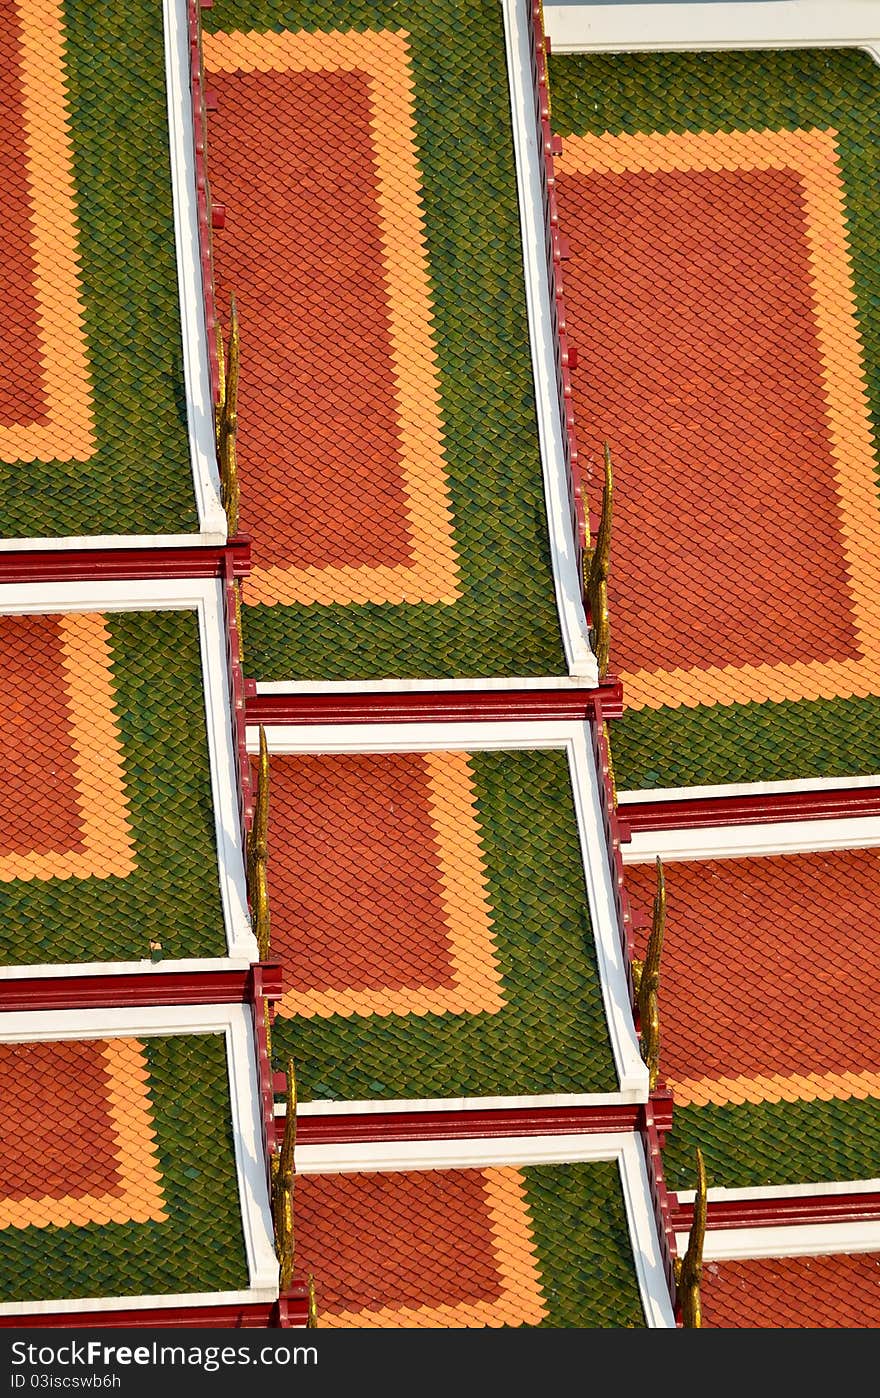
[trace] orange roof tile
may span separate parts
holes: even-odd
[[[118,720],[113,708],[114,684],[110,669],[109,640],[104,618],[100,614],[73,613],[61,615],[0,616],[0,644],[3,650],[8,701],[7,720],[0,733],[0,758],[6,778],[0,790],[0,882],[14,879],[125,875],[135,866],[124,781]]]
[[[873,539],[880,523],[874,491],[872,446],[833,131],[567,137],[559,167],[560,215],[573,249],[564,277],[570,325],[584,365],[572,378],[580,436],[612,442],[617,468],[613,596],[614,660],[623,675],[629,707],[875,692],[879,681]]]
[[[498,978],[467,753],[449,752],[271,756],[272,848],[269,868],[273,948],[285,964],[285,994],[281,1014],[375,1013],[479,1010],[500,1008]]]
[[[877,1252],[800,1257],[733,1260],[704,1263],[701,1291],[704,1328],[827,1328],[840,1329],[880,1327],[880,1256]]]
[[[166,1219],[147,1083],[148,1075],[141,1045],[135,1040],[107,1039],[2,1044],[0,1048],[0,1228],[98,1223],[161,1222]]]
[[[245,602],[455,601],[457,589],[442,441],[407,46],[401,33],[205,35],[206,65],[218,105],[210,120],[210,175],[213,194],[227,208],[226,226],[214,239],[219,304],[225,309],[235,293],[243,342],[238,438],[242,485],[242,527],[253,534],[256,568],[244,587]]]
[[[877,976],[878,918],[880,914],[880,854],[875,850],[844,850],[757,858],[674,862],[666,867],[668,909],[660,987],[661,1067],[679,1103],[803,1100],[880,1094],[880,1032],[873,1009],[880,991]],[[655,877],[652,865],[631,865],[626,869],[626,883],[636,906],[649,912]]]
[[[544,1308],[521,1172],[516,1168],[430,1170],[299,1177],[296,1184],[297,1251],[302,1267],[315,1274],[321,1325],[328,1327],[432,1327],[536,1324],[543,1316]]]

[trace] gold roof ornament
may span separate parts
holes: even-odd
[[[293,1202],[295,1169],[294,1160],[297,1119],[297,1092],[294,1061],[290,1058],[287,1066],[286,1111],[285,1124],[281,1147],[273,1151],[270,1162],[275,1248],[279,1263],[279,1288],[282,1293],[290,1289],[293,1280],[294,1248]]]
[[[216,415],[216,437],[222,501],[227,517],[229,534],[234,535],[238,528],[240,493],[236,448],[238,386],[239,382],[240,346],[239,325],[234,294],[231,298],[228,358],[225,352],[221,328],[217,326],[217,348],[219,375],[219,398]]]
[[[308,1277],[308,1315],[306,1328],[318,1328],[318,1315],[314,1275],[310,1273]]]
[[[584,574],[585,596],[590,616],[590,639],[597,661],[600,681],[605,679],[608,670],[610,649],[610,622],[607,585],[609,576],[613,499],[613,470],[609,444],[604,442],[604,479],[600,520],[594,548],[584,553]]]
[[[656,858],[656,889],[652,911],[652,921],[644,961],[634,958],[632,966],[635,1006],[639,1013],[642,1055],[649,1069],[649,1089],[653,1092],[659,1077],[660,1035],[658,998],[661,957],[666,919],[666,892],[665,875],[661,858]]]
[[[683,1328],[702,1328],[702,1317],[700,1287],[707,1216],[707,1182],[702,1150],[697,1146],[696,1153],[698,1178],[692,1224],[685,1256],[674,1260],[674,1273]]]
[[[269,757],[265,730],[262,724],[259,729],[259,752],[257,781],[252,824],[247,836],[247,857],[246,862],[247,882],[254,932],[257,941],[260,959],[264,961],[268,959],[270,951],[270,923],[267,868],[268,862],[269,770]]]

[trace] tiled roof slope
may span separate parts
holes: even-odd
[[[4,933],[0,959],[3,965],[150,960],[152,942],[161,943],[162,958],[224,955],[225,945],[197,613],[189,610],[0,615],[6,710],[0,741],[6,779],[0,789],[0,881],[3,885]]]
[[[708,1328],[791,1328],[876,1329],[880,1324],[880,1254],[869,1252],[820,1256],[759,1258],[705,1262],[703,1272],[702,1294],[704,1309],[704,1325]]]
[[[590,915],[566,753],[558,750],[272,755],[270,891],[273,953],[284,965],[285,990],[271,1036],[277,1057],[295,1056],[302,1100],[422,1099],[568,1093],[611,1093],[618,1089]]]
[[[297,1180],[298,1249],[305,1265],[314,1273],[322,1327],[440,1328],[540,1326],[554,1328],[637,1328],[645,1325],[619,1175],[614,1161],[575,1164],[420,1170],[380,1173],[305,1175]]]
[[[0,1044],[0,1075],[3,1122],[0,1144],[2,1154],[0,1302],[232,1291],[245,1287],[248,1281],[233,1145],[225,1043],[222,1035],[185,1034],[165,1037],[55,1040]]]
[[[735,1188],[880,1178],[880,1044],[872,1008],[878,995],[878,911],[880,907],[880,851],[867,849],[669,863],[665,872],[668,906],[660,998],[663,1073],[675,1099],[673,1125],[663,1156],[667,1184],[673,1189],[692,1187],[695,1145],[703,1150],[710,1187]],[[655,879],[652,865],[631,865],[626,870],[627,889],[636,907],[649,908]]]
[[[209,117],[208,169],[213,200],[225,209],[225,226],[213,235],[213,255],[221,320],[236,294],[242,341],[238,443],[242,490],[241,528],[254,536],[254,570],[244,587],[244,630],[249,672],[260,680],[347,680],[422,677],[542,676],[566,673],[554,595],[537,431],[501,11],[492,0],[462,7],[445,0],[361,4],[346,0],[295,6],[269,0],[218,0],[205,15],[205,79],[217,102]]]
[[[622,789],[862,774],[880,771],[880,613],[877,606],[880,529],[876,485],[878,194],[875,128],[880,99],[880,71],[867,52],[832,49],[557,56],[550,59],[554,125],[564,139],[557,165],[560,218],[572,251],[564,271],[570,333],[581,358],[573,379],[579,438],[589,446],[608,438],[616,464],[615,544],[611,589],[612,665],[622,674],[627,712],[615,729],[615,756]]]
[[[162,6],[142,0],[123,6],[64,5],[58,0],[3,0],[0,33],[0,201],[4,232],[4,352],[0,375],[0,526],[3,538],[182,533],[198,529],[183,398],[182,339],[173,222]]]

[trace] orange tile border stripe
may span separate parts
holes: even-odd
[[[0,1199],[0,1228],[40,1227],[116,1223],[167,1222],[148,1086],[149,1077],[142,1045],[135,1039],[109,1039],[102,1050],[110,1085],[106,1101],[108,1115],[116,1131],[116,1168],[120,1189],[119,1196],[50,1197],[16,1202]]]
[[[0,461],[10,464],[30,460],[88,461],[96,447],[84,323],[84,310],[80,292],[73,159],[65,88],[63,15],[60,0],[19,0],[19,20],[22,38],[20,65],[25,111],[31,242],[35,268],[35,288],[40,326],[41,366],[49,424],[0,427]]]
[[[667,1082],[678,1106],[723,1106],[767,1103],[821,1101],[880,1098],[880,1073],[863,1072],[859,1073],[790,1075],[773,1074],[753,1077],[723,1077],[715,1079],[689,1079]]]
[[[848,587],[862,660],[800,662],[791,664],[622,672],[628,705],[633,709],[828,698],[842,695],[864,697],[880,692],[880,515],[875,477],[876,463],[858,326],[852,270],[848,254],[844,193],[833,130],[802,130],[566,137],[558,167],[561,174],[643,173],[788,169],[800,176],[804,200],[816,332],[823,365],[825,400],[841,517],[840,526],[847,564]]]
[[[467,752],[425,752],[430,788],[431,816],[436,842],[454,987],[429,989],[290,991],[277,1004],[283,1017],[306,1017],[338,1015],[461,1013],[496,1013],[505,1007],[498,963],[493,947],[492,917],[476,816],[473,776]]]
[[[445,470],[438,367],[431,327],[432,307],[424,223],[420,208],[420,183],[407,34],[403,31],[334,32],[218,33],[203,35],[205,67],[209,73],[356,71],[367,74],[373,106],[373,132],[380,221],[387,253],[383,262],[397,404],[406,509],[413,559],[412,564],[376,567],[255,568],[246,584],[247,604],[454,602],[461,596],[453,537],[451,504]]]
[[[419,1307],[383,1308],[373,1311],[322,1312],[321,1324],[327,1328],[364,1328],[366,1322],[370,1328],[469,1328],[537,1325],[548,1315],[541,1289],[541,1275],[535,1250],[522,1171],[514,1166],[482,1169],[487,1207],[494,1237],[494,1250],[502,1294],[496,1301]]]
[[[76,775],[76,797],[81,819],[83,851],[0,855],[0,882],[35,879],[128,876],[135,870],[136,861],[129,821],[119,727],[113,710],[114,694],[108,633],[105,619],[101,614],[73,613],[61,617],[63,663],[67,676],[67,700]]]

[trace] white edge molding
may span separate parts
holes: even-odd
[[[633,832],[629,842],[621,846],[624,865],[654,861],[658,855],[665,861],[722,859],[742,857],[767,857],[798,853],[880,847],[880,816],[853,817],[784,821],[740,825],[697,827],[689,829]]]
[[[491,1105],[589,1105],[642,1102],[648,1100],[648,1070],[641,1056],[630,1003],[612,885],[610,861],[605,843],[597,776],[587,725],[576,720],[497,723],[431,723],[299,725],[265,725],[269,753],[335,753],[461,750],[564,749],[567,755],[589,908],[595,944],[607,1027],[619,1085],[617,1093],[510,1099],[450,1099],[450,1108],[484,1108]],[[437,1101],[389,1102],[345,1104],[347,1111],[441,1110]],[[340,1111],[342,1104],[301,1104],[301,1112]],[[247,726],[248,751],[258,751],[259,728]]]
[[[666,1281],[652,1203],[646,1162],[641,1138],[633,1132],[598,1133],[476,1139],[389,1141],[363,1143],[299,1144],[296,1153],[297,1172],[302,1175],[365,1172],[395,1173],[400,1171],[503,1166],[527,1167],[538,1164],[574,1164],[584,1162],[617,1161],[634,1262],[646,1322],[649,1328],[674,1328],[676,1323]]]
[[[224,543],[229,529],[222,499],[216,448],[199,236],[195,154],[195,135],[190,78],[190,56],[186,0],[163,0],[167,96],[176,254],[191,466],[201,531]]]
[[[877,5],[870,0],[788,0],[729,3],[628,3],[615,4],[549,3],[544,8],[545,28],[556,54],[596,51],[679,50],[792,47],[862,47],[879,62],[880,40]]]
[[[0,584],[0,615],[63,613],[89,611],[104,613],[161,610],[193,610],[197,614],[220,891],[229,960],[234,963],[255,961],[260,958],[248,910],[243,846],[237,814],[237,760],[233,744],[231,702],[227,678],[222,581],[211,579],[167,579],[27,584]],[[18,976],[75,974],[83,969],[52,966],[42,971],[30,966],[15,970]],[[117,972],[143,970],[142,962],[112,963]],[[3,968],[0,978],[8,978],[10,968]]]
[[[546,261],[538,135],[535,125],[526,0],[502,0],[526,293],[540,447],[557,606],[566,658],[571,674],[588,677],[593,685],[599,685],[598,664],[590,644],[577,561],[577,554],[568,500],[568,471],[563,440],[563,427],[556,385],[556,357],[550,301],[549,272]]]
[[[142,1038],[190,1034],[221,1034],[225,1037],[235,1157],[249,1284],[245,1291],[74,1298],[0,1303],[1,1315],[53,1314],[67,1311],[86,1312],[276,1301],[278,1294],[278,1268],[267,1180],[263,1163],[261,1108],[255,1047],[249,1006],[231,1005],[159,1006],[146,1008],[57,1011],[0,1013],[0,1043],[90,1039],[110,1037]]]

